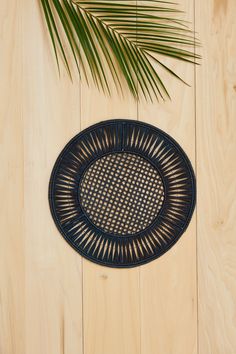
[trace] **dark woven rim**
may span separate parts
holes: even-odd
[[[94,262],[111,267],[132,267],[146,263],[162,255],[173,246],[187,228],[194,210],[196,190],[194,173],[190,161],[180,146],[168,135],[159,129],[148,124],[136,121],[119,119],[99,123],[88,128],[77,135],[67,144],[59,156],[55,164],[51,175],[49,187],[49,203],[53,218],[60,232],[70,245],[83,256]]]

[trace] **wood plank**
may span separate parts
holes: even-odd
[[[158,353],[173,354],[192,354],[197,352],[197,302],[196,279],[196,221],[194,216],[187,230],[173,248],[160,258],[140,268],[141,318],[141,353],[154,354]],[[180,82],[158,69],[170,93],[172,100],[161,103],[148,104],[141,102],[138,107],[138,114],[139,120],[153,124],[171,135],[184,148],[194,167],[195,157],[195,121],[194,98],[194,66],[170,60],[165,59],[164,63],[170,65],[191,87],[185,86]],[[193,1],[183,0],[180,3],[180,8],[186,11],[186,19],[193,23],[194,6]]]
[[[22,55],[21,46],[22,42],[21,29],[22,14],[19,0],[14,0],[10,2],[4,1],[0,1],[0,48],[1,52],[0,61],[0,138],[0,149],[1,171],[0,175],[1,197],[1,211],[0,215],[1,233],[0,260],[0,354],[25,354],[24,331],[25,318],[24,299],[24,276],[25,272],[24,253],[23,212],[23,188],[24,184],[23,177],[23,130],[22,107],[22,70],[21,61]]]
[[[139,269],[114,269],[97,265],[84,259],[83,262],[83,277],[84,281],[83,286],[84,322],[84,354],[136,354],[140,353],[140,328],[139,305]],[[81,123],[82,129],[97,122],[108,119],[123,118],[137,118],[137,108],[135,103],[128,93],[125,93],[125,99],[120,98],[114,93],[110,98],[105,96],[92,87],[88,88],[84,83],[81,90],[81,106],[82,110]]]
[[[1,215],[0,280],[0,354],[68,353],[73,354],[159,354],[191,354],[197,351],[196,246],[195,217],[179,242],[163,257],[139,268],[124,270],[106,268],[82,259],[60,236],[50,215],[47,198],[48,183],[52,167],[58,154],[71,137],[83,128],[101,120],[112,118],[137,118],[136,105],[128,95],[123,99],[116,96],[106,97],[93,88],[82,85],[80,105],[80,84],[76,81],[72,84],[63,70],[59,80],[46,27],[41,17],[39,2],[13,0],[0,2],[0,43],[1,47],[0,74],[1,160],[2,164],[1,183],[2,206]],[[202,42],[203,62],[197,73],[197,161],[198,203],[199,354],[235,354],[236,349],[235,324],[235,298],[236,294],[235,275],[235,174],[236,170],[234,160],[236,144],[235,131],[235,121],[236,67],[234,61],[236,51],[235,38],[236,22],[235,17],[236,5],[234,0],[198,0],[196,4],[196,18],[198,35]],[[161,128],[173,136],[183,146],[194,166],[195,150],[193,67],[179,63],[174,67],[193,87],[186,87],[167,76],[168,85],[173,100],[164,104],[139,104],[138,118]],[[180,2],[192,22],[193,16],[193,0]],[[84,305],[82,310],[82,263],[83,267],[83,299]],[[83,346],[83,321],[84,325],[84,351]]]
[[[79,354],[83,352],[82,341],[82,282],[81,259],[78,255],[66,242],[58,232],[50,214],[48,199],[48,187],[51,170],[58,155],[70,138],[79,130],[80,122],[80,87],[78,82],[72,83],[63,69],[59,78],[47,28],[42,16],[39,1],[33,2],[29,0],[24,0],[24,7],[23,34],[24,38],[23,57],[24,78],[23,93],[24,120],[25,196],[25,241],[26,275],[25,295],[26,311],[26,353],[42,354],[63,353]]]
[[[236,9],[236,4],[235,0],[221,1],[214,0],[207,1],[201,0],[196,2],[196,13],[197,29],[202,42],[202,64],[197,73],[197,150],[198,162],[197,166],[198,176],[198,223],[199,287],[199,354],[234,354],[236,350],[236,324],[235,320],[236,306],[236,259],[235,255],[236,247],[236,226],[235,222],[236,210],[235,196],[236,190],[235,176],[236,172],[235,156],[236,152],[236,66],[235,62],[236,54],[236,21],[235,17]]]

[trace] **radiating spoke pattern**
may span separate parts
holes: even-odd
[[[58,228],[66,240],[83,256],[95,262],[114,267],[130,267],[142,264],[157,258],[165,252],[178,240],[189,224],[195,205],[195,178],[190,162],[181,148],[172,138],[162,131],[150,125],[140,122],[128,120],[114,120],[100,123],[90,127],[77,135],[68,143],[59,156],[52,171],[49,188],[49,202],[53,218]]]

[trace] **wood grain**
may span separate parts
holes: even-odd
[[[196,277],[196,222],[194,213],[190,226],[178,242],[167,254],[155,261],[140,268],[141,321],[141,353],[155,354],[160,353],[170,354],[197,353],[197,300]],[[147,104],[142,102],[138,108],[139,119],[155,125],[171,135],[184,148],[194,167],[195,163],[195,140],[194,73],[193,65],[165,60],[165,64],[168,63],[192,87],[189,87],[169,76],[158,67],[157,68],[166,83],[172,100],[164,103]],[[193,23],[194,5],[193,1],[182,0],[179,7],[186,12],[186,19]]]
[[[235,156],[236,152],[236,61],[236,17],[236,4],[235,0],[221,1],[207,1],[201,0],[196,2],[196,12],[197,30],[202,41],[202,65],[197,72],[197,95],[196,99],[197,109],[196,113],[197,121],[197,166],[198,188],[198,231],[199,295],[199,354],[234,354],[236,350],[236,257],[236,226],[235,222],[236,212],[236,204],[235,200],[236,188],[235,176],[236,172]]]
[[[1,192],[2,196],[0,250],[0,354],[231,354],[236,354],[236,263],[235,259],[236,243],[235,205],[236,101],[236,19],[236,0],[203,0],[195,1],[196,30],[202,43],[202,64],[197,70],[195,83],[193,66],[178,62],[168,62],[192,87],[185,86],[163,72],[161,74],[171,92],[172,100],[165,103],[146,104],[142,101],[137,105],[127,93],[122,97],[114,93],[108,97],[76,79],[72,84],[63,68],[59,79],[48,33],[42,17],[39,1],[1,0],[0,5],[0,94],[0,120]],[[53,165],[59,153],[68,141],[80,130],[94,123],[111,118],[130,118],[142,120],[157,126],[173,136],[186,151],[197,173],[198,195],[197,211],[187,231],[174,247],[162,257],[140,268],[128,269],[113,269],[96,265],[82,258],[66,243],[57,230],[51,217],[48,204],[48,182]],[[180,0],[180,7],[186,11],[186,16],[192,23],[194,18],[194,0]]]
[[[22,105],[22,53],[21,40],[22,36],[21,23],[21,12],[20,3],[17,1],[8,2],[0,1],[0,49],[1,53],[0,58],[0,95],[1,99],[0,104],[0,152],[1,170],[0,174],[1,202],[1,206],[0,221],[1,225],[0,248],[0,354],[24,354],[25,342],[25,333],[24,329],[25,319],[24,295],[25,291],[25,284],[24,280],[25,270],[24,240],[23,223],[24,192],[23,159],[23,128]]]
[[[39,3],[25,0],[24,5],[23,30],[23,93],[24,143],[24,159],[25,243],[25,259],[26,265],[25,280],[26,352],[35,354],[70,353],[75,353],[79,354],[83,352],[82,341],[82,276],[81,259],[77,254],[64,240],[56,228],[49,211],[48,196],[48,187],[51,170],[56,159],[61,150],[68,141],[78,131],[80,116],[79,83],[72,84],[66,73],[62,70],[59,78],[48,34],[42,20]]]

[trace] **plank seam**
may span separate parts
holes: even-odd
[[[196,238],[195,250],[196,258],[196,306],[197,326],[196,330],[197,340],[197,354],[199,354],[199,291],[198,270],[198,217],[198,213],[197,194],[196,197],[196,224],[195,228]],[[195,169],[196,181],[198,180],[197,177],[197,145],[198,147],[197,140],[197,104],[196,89],[197,83],[196,85],[197,78],[196,67],[196,63],[194,66],[194,110],[195,132]],[[194,34],[194,56],[196,53],[196,0],[193,0],[193,12]],[[196,59],[193,60],[196,61]]]

